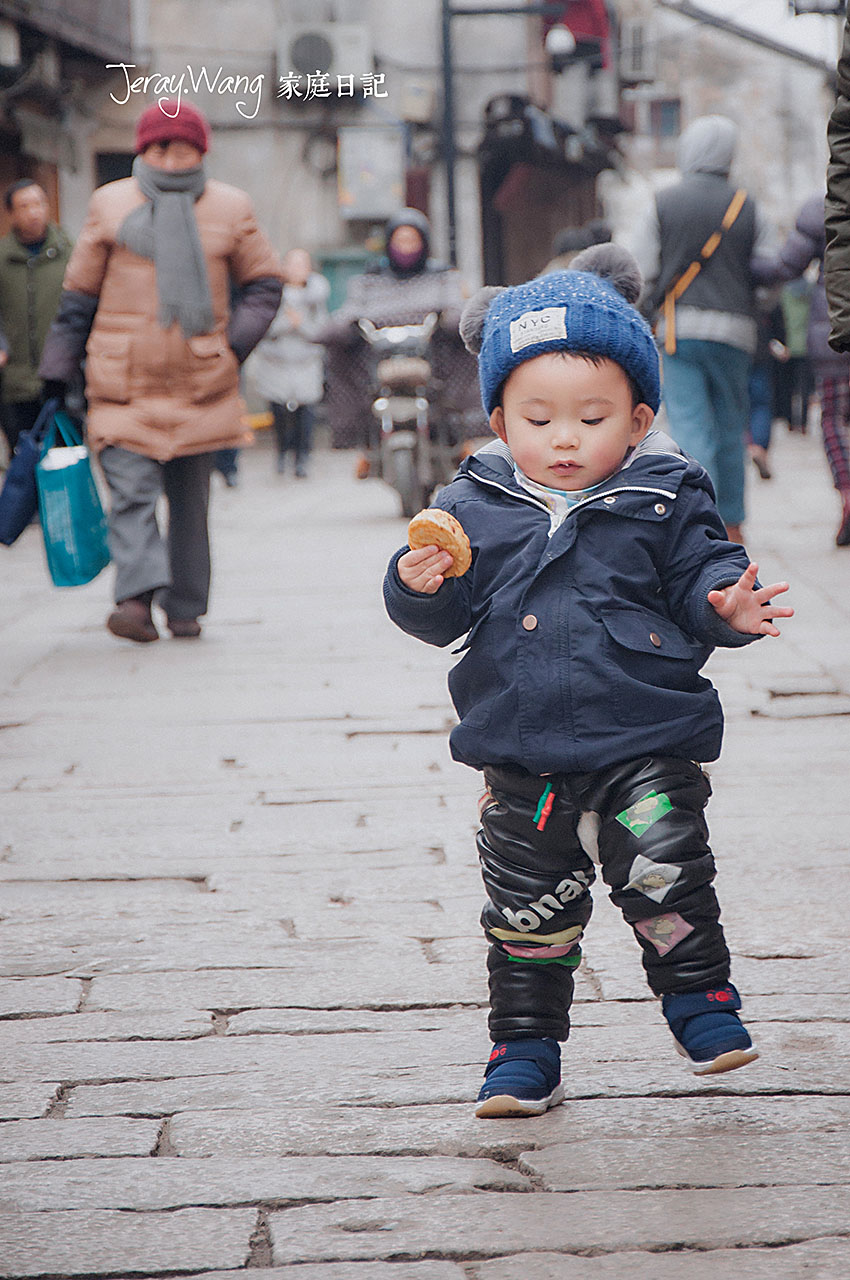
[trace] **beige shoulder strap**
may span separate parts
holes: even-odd
[[[711,257],[721,242],[724,233],[734,224],[742,209],[747,197],[746,189],[739,188],[734,194],[723,216],[719,229],[711,234],[700,251],[699,257],[693,261],[667,291],[663,300],[662,309],[665,322],[664,348],[667,354],[674,354],[676,350],[675,319],[675,304],[682,296],[702,269],[702,265]]]

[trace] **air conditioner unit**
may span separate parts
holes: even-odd
[[[355,89],[361,89],[360,77],[372,73],[374,69],[371,38],[367,23],[322,23],[287,24],[280,29],[276,52],[278,76],[286,76],[292,73],[303,76],[314,76],[318,73],[331,76],[331,88],[336,91],[336,77],[353,77]]]
[[[656,77],[656,61],[655,32],[651,24],[645,21],[633,19],[623,19],[620,24],[619,35],[619,72],[622,83],[631,84],[654,81]]]

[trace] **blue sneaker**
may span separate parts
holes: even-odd
[[[675,1039],[677,1050],[687,1059],[692,1071],[699,1075],[727,1072],[743,1066],[759,1057],[749,1034],[736,1014],[741,1008],[741,998],[733,985],[727,985],[706,991],[664,995],[662,1002],[662,1010]]]
[[[475,1113],[479,1117],[493,1117],[539,1115],[564,1100],[564,1089],[560,1076],[560,1049],[556,1040],[550,1038],[510,1040],[495,1044],[485,1071],[485,1081],[481,1088]]]

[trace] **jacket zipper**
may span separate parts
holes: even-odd
[[[511,497],[526,503],[532,505],[550,515],[549,509],[545,504],[532,496],[519,493],[514,490],[493,481],[487,480],[478,476],[473,470],[466,473],[477,482],[486,487],[490,487],[506,494]]]
[[[584,499],[577,503],[567,511],[567,517],[587,504],[604,500],[608,495],[630,492],[661,495],[675,501],[678,494],[652,486],[624,485]]]
[[[568,509],[565,519],[586,505],[600,501],[612,494],[631,492],[654,494],[666,497],[674,502],[678,494],[659,488],[661,487],[632,485],[618,487],[584,499]],[[470,470],[467,474],[479,483],[505,493],[518,500],[526,502],[550,514],[550,509],[542,502],[529,495],[525,495],[496,482],[487,480]]]

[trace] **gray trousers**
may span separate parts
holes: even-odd
[[[208,453],[182,457],[163,463],[115,446],[106,446],[98,456],[111,496],[109,519],[109,546],[116,569],[114,593],[116,603],[152,590],[168,618],[181,620],[199,617],[207,612],[210,581],[210,554],[208,528],[209,479],[214,456]],[[163,492],[168,504],[168,523],[166,536],[161,533],[155,508]]]

